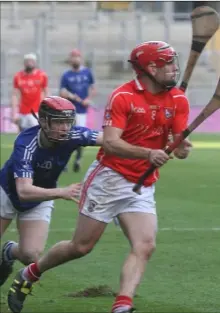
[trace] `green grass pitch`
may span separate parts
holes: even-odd
[[[191,137],[196,149],[194,149],[188,160],[172,160],[161,169],[161,178],[156,187],[156,195],[159,226],[157,241],[157,249],[149,263],[144,278],[135,298],[135,305],[139,312],[165,312],[169,313],[188,312],[220,312],[220,135],[197,135]],[[82,259],[71,262],[45,273],[40,283],[35,286],[34,295],[29,297],[23,311],[27,313],[60,312],[82,312],[87,313],[110,312],[113,296],[75,298],[67,295],[88,288],[107,284],[112,290],[117,291],[121,266],[129,250],[129,246],[120,229],[111,224],[102,238],[91,254]],[[75,222],[77,215],[77,208],[74,203],[57,200],[46,250],[60,240],[70,239],[75,226]],[[69,172],[63,173],[58,184],[65,185],[81,180],[89,165],[95,157],[97,148],[85,148],[84,153],[82,173],[74,174],[71,170],[72,161],[69,165]],[[11,152],[14,135],[1,135],[1,165],[5,161]],[[13,274],[1,290],[1,313],[8,312],[6,301],[7,291],[12,280]],[[4,236],[3,241],[10,239],[17,240],[17,235],[14,222]],[[22,266],[18,261],[14,269],[18,269]]]

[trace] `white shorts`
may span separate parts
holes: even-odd
[[[39,125],[38,124],[38,122],[36,118],[31,114],[19,114],[20,122],[19,120],[19,125],[22,130],[35,126]]]
[[[129,212],[142,212],[156,215],[156,204],[154,198],[155,186],[153,185],[149,187],[142,187],[142,195],[135,194],[132,189],[134,185],[134,183],[128,181],[123,176],[109,168],[102,165],[97,161],[94,161],[87,171],[82,189],[79,208],[80,208],[80,213],[95,219],[107,223],[111,223],[112,219],[122,213]]]
[[[51,214],[54,206],[54,202],[52,200],[43,202],[37,206],[25,212],[19,212],[15,209],[10,200],[8,196],[5,192],[1,186],[0,187],[0,197],[1,201],[0,206],[0,218],[7,219],[13,219],[17,216],[18,220],[41,220],[50,223],[51,218]]]
[[[82,113],[82,114],[77,113],[76,116],[76,124],[77,126],[86,127],[87,121],[87,115],[86,113]]]

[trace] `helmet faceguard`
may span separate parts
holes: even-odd
[[[168,44],[164,42],[158,41],[150,41],[142,44],[138,46],[132,51],[129,62],[132,64],[133,68],[138,76],[141,75],[145,75],[149,77],[152,81],[160,85],[164,89],[170,89],[174,87],[178,82],[180,75],[178,56],[175,50]],[[153,65],[160,70],[163,70],[167,64],[174,64],[176,69],[172,73],[168,73],[164,72],[164,76],[169,75],[173,78],[169,80],[165,78],[163,82],[158,81],[153,75],[146,70],[147,65]]]
[[[76,119],[76,113],[75,108],[72,103],[68,100],[60,97],[48,97],[43,100],[40,107],[39,114],[39,122],[42,129],[48,140],[52,142],[59,142],[69,140],[71,137],[71,128],[75,125]]]

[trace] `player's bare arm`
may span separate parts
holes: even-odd
[[[89,98],[92,98],[97,95],[97,91],[95,85],[94,84],[90,86],[89,91]]]
[[[106,153],[110,154],[114,154],[121,157],[129,159],[147,159],[153,164],[157,166],[161,166],[162,164],[166,163],[169,158],[166,153],[162,150],[155,150],[138,146],[133,145],[125,141],[121,138],[123,131],[124,130],[114,127],[106,126],[104,129],[103,143],[103,147]]]
[[[89,94],[87,98],[82,101],[82,105],[86,107],[90,105],[91,103],[92,98],[94,98],[96,96],[97,92],[95,86],[96,85],[91,85],[89,88]]]
[[[42,96],[42,100],[48,96],[49,94],[49,89],[50,88],[46,87],[44,89],[43,87],[41,98]]]
[[[48,189],[40,187],[34,186],[33,184],[33,180],[30,178],[17,178],[16,181],[16,188],[19,198],[22,202],[29,201],[45,201],[57,199],[74,200],[72,199],[78,196],[81,189],[81,184],[72,184],[69,186],[62,188],[54,188]]]
[[[77,95],[70,92],[65,88],[62,88],[60,91],[60,96],[64,98],[74,100],[78,102],[82,102],[82,99],[78,96]]]
[[[98,146],[102,146],[103,144],[103,132],[99,132],[99,133],[96,140],[96,144],[94,145]]]
[[[12,93],[11,101],[12,115],[11,114],[13,122],[17,123],[16,112],[17,114],[17,108],[20,96],[20,92],[18,88],[13,88]]]

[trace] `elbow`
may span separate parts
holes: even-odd
[[[112,140],[105,139],[104,141],[103,139],[103,148],[106,154],[113,154],[115,153],[114,142],[113,144]]]
[[[59,93],[59,96],[63,98],[66,98],[66,94],[62,89]]]
[[[20,201],[23,202],[29,201],[30,200],[29,197],[28,193],[25,189],[21,188],[19,189],[17,189],[17,193]]]
[[[61,89],[59,93],[59,96],[63,98],[68,99],[68,95],[69,95],[68,91],[65,89]]]

